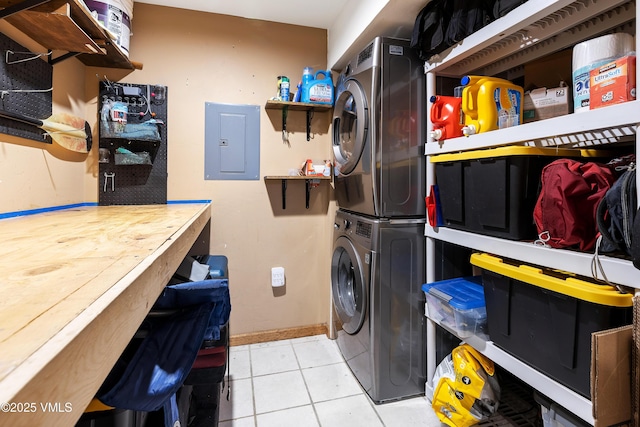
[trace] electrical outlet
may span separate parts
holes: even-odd
[[[285,285],[285,272],[283,267],[273,267],[271,270],[271,281],[272,287],[280,287]]]

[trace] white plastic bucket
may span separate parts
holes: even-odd
[[[131,31],[131,21],[133,18],[133,0],[107,0],[103,1],[95,0],[83,0],[88,8],[96,18],[99,21],[103,24],[106,29],[115,35],[115,42],[128,57],[129,54],[129,46]]]

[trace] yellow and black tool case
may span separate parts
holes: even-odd
[[[471,255],[471,264],[481,268],[487,313],[488,333],[494,344],[571,389],[589,398],[590,390],[591,333],[632,323],[632,294],[621,293],[613,286],[597,283],[565,272],[532,266],[486,254],[476,254]]]

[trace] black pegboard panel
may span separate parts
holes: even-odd
[[[32,53],[27,49],[4,35],[0,33],[0,51],[3,55],[0,59],[0,109],[39,119],[46,119],[52,115],[52,81],[53,67],[45,60],[37,57],[38,53]],[[16,136],[33,140],[51,142],[50,138],[40,129],[34,126],[3,118],[0,118],[0,133]]]
[[[122,205],[165,204],[167,200],[167,107],[168,87],[160,85],[154,85],[101,82],[100,87],[99,113],[100,129],[99,147],[102,151],[99,166],[99,205]],[[134,153],[148,153],[150,164],[116,164],[116,156],[119,150],[125,149]],[[127,128],[120,127],[111,120],[110,108],[114,102],[127,104]],[[138,129],[153,118],[163,124],[149,125],[158,131],[157,136],[146,133],[139,135],[129,128]],[[108,121],[103,121],[103,113],[109,116]],[[108,150],[108,156],[104,156],[104,149]]]

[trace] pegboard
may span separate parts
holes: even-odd
[[[46,119],[52,115],[52,83],[53,67],[47,62],[47,53],[34,53],[4,35],[0,33],[0,50],[2,54],[0,61],[0,109],[38,119]],[[0,118],[0,133],[16,136],[32,140],[51,143],[50,137],[37,127],[8,119]],[[40,56],[44,56],[44,60]]]
[[[160,85],[132,84],[108,82],[100,82],[99,117],[99,205],[122,205],[165,204],[167,200],[167,107],[168,87]],[[126,124],[121,120],[126,117]]]

